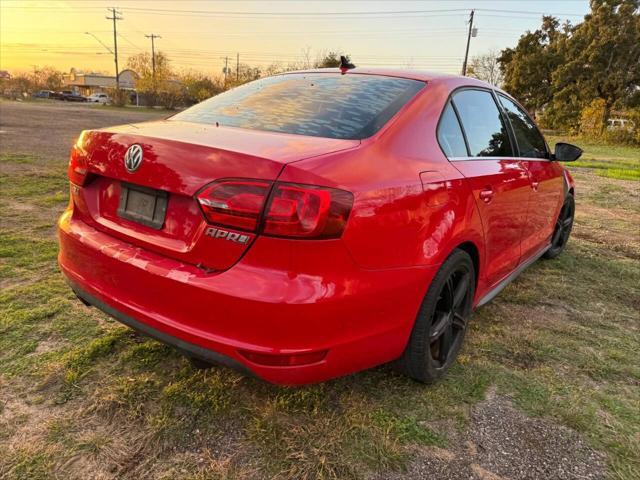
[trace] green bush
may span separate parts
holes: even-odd
[[[110,89],[109,94],[112,104],[119,107],[122,107],[129,103],[129,98],[130,92],[126,90],[113,88],[115,89]]]
[[[581,111],[579,128],[582,135],[589,137],[598,137],[602,135],[605,129],[606,118],[606,108],[605,101],[600,98],[595,99]]]
[[[625,111],[615,115],[611,114],[607,115],[604,99],[595,99],[589,105],[582,109],[580,119],[579,134],[585,138],[597,139],[610,144],[640,145],[640,108],[636,108]],[[606,121],[609,116],[620,116],[625,119],[631,121],[636,126],[627,128],[608,128]]]

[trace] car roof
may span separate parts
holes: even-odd
[[[346,75],[371,75],[393,77],[409,79],[431,83],[447,83],[456,88],[459,86],[475,86],[493,89],[502,92],[502,90],[483,81],[478,80],[474,78],[453,74],[421,70],[388,68],[362,68],[356,67],[345,72]],[[343,72],[338,68],[323,68],[319,69],[313,69],[293,71],[280,73],[279,75],[295,74],[328,73],[334,74]]]
[[[346,74],[361,74],[385,76],[404,78],[425,81],[444,78],[457,77],[457,75],[420,70],[385,68],[355,68],[347,71]],[[283,72],[283,74],[290,73],[341,73],[340,68],[322,68],[318,69],[312,69],[289,72]]]

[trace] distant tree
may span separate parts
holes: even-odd
[[[553,97],[551,86],[553,81],[553,73],[564,61],[565,56],[562,46],[568,26],[561,30],[557,19],[550,16],[544,16],[541,28],[532,32],[528,31],[521,36],[516,47],[504,49],[498,58],[501,73],[504,78],[502,87],[521,101],[527,109],[534,112],[542,108],[550,102]]]
[[[33,74],[30,75],[34,89],[47,90],[51,90],[56,91],[61,89],[63,82],[63,76],[62,72],[50,66],[46,66],[42,68],[36,68]]]
[[[17,75],[9,79],[3,81],[2,85],[7,92],[8,96],[13,97],[21,96],[29,93],[33,92],[35,89],[32,78],[26,75]]]
[[[186,103],[186,91],[183,85],[176,79],[165,81],[161,89],[158,90],[156,94],[156,103],[170,110],[172,110]]]
[[[136,89],[141,92],[155,92],[162,89],[165,85],[167,81],[171,79],[173,75],[168,58],[162,51],[155,53],[155,76],[153,73],[153,63],[151,55],[147,52],[138,54],[130,57],[127,61],[127,67],[137,73],[138,77],[136,81]]]
[[[318,65],[326,55],[318,56],[316,62],[312,61],[312,51],[310,46],[302,48],[298,59],[294,61],[286,63],[279,62],[275,62],[266,67],[262,72],[263,76],[268,76],[290,71],[305,70],[314,68],[318,68]],[[339,65],[339,58],[338,63]]]
[[[632,107],[639,101],[640,77],[640,0],[590,0],[591,12],[584,17],[584,21],[574,26],[568,23],[560,27],[557,18],[545,16],[540,29],[522,35],[516,47],[502,50],[499,60],[501,70],[504,76],[504,88],[518,98],[529,110],[538,111],[543,110],[542,122],[548,127],[578,130],[583,109],[590,107],[587,117],[593,118],[593,100],[603,100],[595,104],[603,106],[596,110],[602,112],[599,125],[592,126],[595,131],[601,130],[613,109]]]
[[[300,50],[299,58],[294,61],[286,63],[276,61],[264,68],[254,67],[244,64],[239,64],[239,73],[237,81],[235,69],[231,69],[227,77],[227,83],[226,87],[230,88],[256,79],[290,71],[305,70],[313,68],[327,68],[338,67],[340,64],[340,55],[333,51],[319,53],[316,57],[315,61],[311,61],[312,49],[308,46]]]
[[[258,79],[262,73],[261,69],[258,67],[252,67],[249,65],[240,63],[238,67],[238,73],[236,81],[239,83],[244,83]],[[235,80],[236,77],[232,75]]]
[[[309,69],[313,67],[313,63],[311,59],[311,47],[308,45],[301,49],[301,60],[295,63],[299,64],[296,69]]]
[[[172,109],[185,102],[186,91],[184,86],[177,77],[176,73],[172,70],[167,56],[162,52],[155,53],[155,75],[154,72],[151,54],[144,52],[128,58],[127,66],[138,74],[135,84],[137,91],[145,97],[147,102],[154,105],[158,104],[170,109]]]
[[[225,87],[227,89],[232,88],[257,79],[261,77],[263,73],[261,67],[253,67],[247,64],[241,63],[237,67],[238,70],[234,69],[227,75]]]
[[[602,116],[600,120],[603,127],[614,108],[621,108],[632,103],[640,85],[640,15],[638,11],[640,3],[638,0],[591,0],[591,13],[585,16],[584,21],[572,28],[568,39],[564,42],[565,52],[565,61],[554,71],[552,84],[553,100],[548,111],[545,115],[551,122],[576,128],[580,119],[582,110],[592,104],[594,99],[602,100]]]
[[[492,50],[485,54],[476,56],[472,58],[467,69],[468,76],[476,78],[496,86],[501,86],[503,80],[503,76],[500,67],[499,59],[500,53]]]
[[[262,74],[264,76],[270,76],[292,70],[296,70],[299,68],[289,68],[290,65],[286,65],[280,62],[274,62],[269,65],[263,69]]]
[[[194,72],[189,72],[181,75],[179,78],[186,91],[186,98],[189,103],[197,103],[216,95],[224,90],[224,87],[221,82],[212,79],[200,73]]]
[[[335,68],[340,66],[340,55],[334,51],[330,51],[327,53],[321,54],[314,64],[315,68]],[[349,55],[345,55],[348,61],[350,61]]]

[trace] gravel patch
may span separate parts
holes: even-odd
[[[406,472],[373,476],[378,480],[386,479],[405,480],[432,478],[442,480],[459,480],[463,479],[484,480],[540,480],[567,480],[604,479],[606,475],[606,459],[604,455],[590,448],[575,431],[556,424],[548,419],[530,418],[515,408],[507,398],[490,393],[486,400],[472,408],[469,426],[466,431],[448,436],[452,446],[447,449],[432,447],[416,447],[414,459]]]

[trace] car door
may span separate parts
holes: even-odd
[[[488,90],[473,88],[466,88],[455,92],[445,110],[439,129],[439,136],[441,144],[445,141],[444,126],[448,124],[455,126],[458,121],[466,146],[466,155],[451,155],[449,159],[467,180],[472,191],[482,219],[485,238],[485,278],[487,283],[492,286],[498,283],[512,272],[518,265],[521,253],[521,235],[525,221],[530,188],[528,175],[518,158],[515,157],[509,132],[492,92]]]
[[[522,234],[522,261],[525,261],[547,246],[554,230],[556,219],[564,199],[564,177],[560,165],[550,160],[548,150],[544,139],[535,124],[524,110],[511,99],[499,93],[498,97],[514,133],[518,155],[529,176],[531,186],[529,196],[527,217]]]

